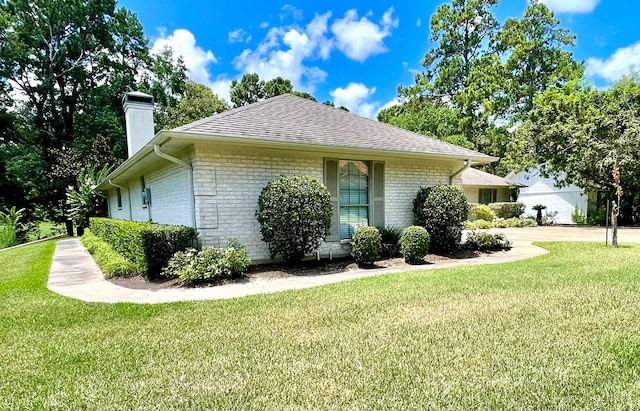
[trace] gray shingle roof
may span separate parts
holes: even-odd
[[[468,168],[461,173],[462,186],[480,186],[507,187],[515,185],[511,181],[501,177],[476,169],[472,168]]]
[[[335,108],[289,94],[285,94],[215,115],[174,129],[178,132],[252,139],[277,142],[373,150],[471,158],[477,161],[488,162],[496,159],[478,152],[447,143],[380,122],[375,121]]]

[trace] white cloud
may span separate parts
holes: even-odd
[[[371,103],[366,101],[377,91],[375,87],[369,88],[361,83],[356,83],[350,82],[346,88],[339,87],[329,92],[334,99],[335,107],[344,106],[354,113],[364,117],[373,118],[377,113],[376,109],[379,105],[378,101]]]
[[[342,19],[336,19],[332,25],[331,30],[335,37],[338,49],[344,53],[350,59],[363,62],[370,56],[382,53],[388,51],[384,45],[384,39],[391,35],[391,29],[398,27],[399,21],[397,18],[393,18],[393,8],[389,8],[384,14],[378,25],[365,17],[358,19],[357,11],[354,9],[347,11]]]
[[[280,76],[290,80],[295,88],[300,91],[313,92],[316,84],[323,81],[328,74],[316,66],[305,65],[306,60],[317,58],[324,60],[328,59],[332,46],[332,41],[326,36],[328,29],[328,22],[331,12],[320,15],[316,14],[313,20],[303,29],[299,27],[275,27],[269,30],[268,34],[255,50],[247,49],[234,59],[235,68],[245,73],[256,73],[263,79],[267,80]]]
[[[615,81],[634,70],[640,70],[640,41],[627,47],[617,49],[612,55],[605,59],[592,57],[587,59],[585,74],[589,77],[599,77],[606,80]]]
[[[593,11],[600,1],[601,0],[538,0],[543,3],[550,9],[557,13],[590,13]]]
[[[303,12],[299,9],[294,6],[289,4],[285,4],[281,9],[282,13],[280,15],[280,19],[283,20],[289,16],[293,17],[293,19],[297,21],[301,20],[303,16]]]
[[[241,28],[235,30],[228,33],[228,41],[231,43],[243,42],[245,41],[245,37],[247,33]],[[246,39],[247,43],[251,38],[250,36]]]
[[[261,22],[259,25],[260,28],[263,29],[268,28],[270,24],[268,23],[270,22]]]
[[[419,17],[416,22],[416,26],[419,27],[421,27],[421,20]]]
[[[209,66],[213,63],[217,63],[217,60],[213,52],[209,50],[206,51],[197,45],[195,37],[190,31],[183,29],[178,29],[166,37],[161,31],[161,37],[154,41],[151,48],[151,53],[157,53],[167,46],[172,48],[175,56],[182,56],[188,71],[188,77],[195,82],[208,86],[220,97],[230,102],[229,91],[231,80],[225,76],[221,76],[213,80]]]
[[[195,37],[190,31],[183,29],[177,29],[171,34],[165,37],[161,37],[155,40],[151,48],[151,53],[157,53],[166,47],[171,47],[175,56],[182,56],[188,71],[189,78],[196,82],[207,85],[210,85],[210,74],[208,66],[212,63],[217,63],[217,60],[213,52],[209,50],[205,51],[201,47],[197,46]]]

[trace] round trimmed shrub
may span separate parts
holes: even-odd
[[[294,175],[292,176],[281,176],[271,181],[262,191],[259,197],[256,217],[261,227],[262,240],[266,242],[272,259],[279,255],[287,262],[296,262],[319,247],[320,243],[329,233],[332,215],[330,194],[327,188],[314,177]]]
[[[403,230],[400,240],[400,249],[401,253],[404,257],[406,262],[411,263],[416,263],[421,262],[428,253],[430,244],[430,237],[426,229],[420,226],[410,226]]]
[[[462,188],[455,186],[442,184],[427,188],[421,188],[414,201],[414,219],[417,225],[425,226],[430,236],[432,250],[440,252],[451,252],[457,249],[461,241],[463,225],[468,213],[468,204]]]
[[[497,216],[489,206],[484,204],[478,204],[474,203],[469,205],[468,220],[471,221],[482,220],[490,222]]]
[[[369,264],[379,259],[382,248],[382,238],[380,232],[376,227],[366,226],[362,226],[355,230],[351,239],[351,245],[352,249],[351,254],[358,264]]]

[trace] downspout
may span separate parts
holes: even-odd
[[[465,164],[464,166],[449,177],[449,183],[450,185],[453,184],[453,179],[458,175],[471,166],[471,163],[469,159],[467,159],[466,161],[465,159]]]
[[[110,179],[109,181],[108,179],[108,183],[114,187],[118,188],[121,190],[127,190],[128,202],[129,216],[129,220],[132,220],[132,213],[131,200],[131,196],[130,189],[122,186],[115,183]]]
[[[190,207],[191,227],[196,228],[195,207],[195,199],[193,183],[193,170],[192,165],[180,159],[171,156],[161,151],[159,145],[154,144],[153,148],[155,153],[160,157],[167,160],[177,164],[187,170],[188,174],[188,184],[190,203]]]

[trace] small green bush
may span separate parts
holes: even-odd
[[[267,243],[271,258],[281,255],[285,261],[292,262],[299,261],[307,254],[318,248],[321,242],[329,233],[332,215],[331,197],[327,188],[313,177],[296,175],[292,176],[280,176],[269,183],[262,191],[259,197],[256,216],[261,228],[262,240]]]
[[[535,227],[537,226],[535,219],[529,218],[515,218],[508,218],[510,219],[496,218],[491,223],[483,220],[469,221],[464,222],[464,228],[468,230],[473,230],[495,228],[508,228]]]
[[[432,251],[449,252],[455,251],[460,243],[463,225],[468,213],[468,204],[464,192],[461,187],[443,184],[427,188],[421,188],[414,199],[413,209],[415,225],[425,226],[430,236]]]
[[[25,211],[24,208],[17,210],[15,206],[0,212],[0,248],[12,247],[20,243],[20,235],[18,233],[23,225],[20,222]]]
[[[138,265],[122,256],[121,254],[114,250],[112,246],[89,231],[85,231],[84,235],[80,239],[81,243],[93,257],[97,264],[107,279],[116,276],[121,276],[125,277],[134,276],[141,274],[143,270]]]
[[[110,245],[127,259],[134,262],[143,269],[143,276],[148,279],[158,278],[169,260],[177,251],[181,251],[193,246],[197,237],[197,232],[194,228],[190,227],[118,220],[107,218],[90,218],[90,230]]]
[[[167,267],[163,270],[163,274],[168,277],[177,277],[179,282],[183,286],[192,286],[198,283],[208,281],[216,281],[236,277],[244,273],[250,262],[245,249],[236,241],[231,241],[228,247],[224,248],[211,247],[201,251],[191,248],[184,251],[177,252],[168,262]]]
[[[520,217],[524,213],[525,209],[525,205],[520,202],[498,202],[496,203],[492,203],[488,205],[489,207],[497,218],[502,218],[506,219],[516,217]]]
[[[579,225],[583,225],[587,223],[587,217],[586,213],[576,206],[573,212],[571,217],[573,222]]]
[[[491,222],[483,220],[476,220],[474,221],[465,221],[464,226],[465,230],[489,229],[494,227],[495,221]]]
[[[497,250],[507,250],[511,248],[512,244],[503,233],[493,233],[473,231],[468,234],[463,247],[468,250],[480,251]]]
[[[486,204],[469,203],[469,207],[468,218],[469,221],[483,220],[491,222],[495,217],[494,213],[489,206],[485,205]]]
[[[388,226],[386,227],[377,227],[381,235],[382,247],[382,256],[392,258],[396,257],[400,255],[400,245],[399,243],[403,230],[401,227]]]
[[[379,259],[382,247],[382,240],[380,232],[376,227],[364,226],[357,228],[354,232],[351,241],[351,245],[352,249],[351,254],[358,264],[369,264],[374,262]]]
[[[405,261],[412,264],[422,262],[424,258],[428,253],[430,244],[430,237],[426,229],[420,226],[411,226],[404,229],[400,240],[401,250],[400,250],[405,259]]]

